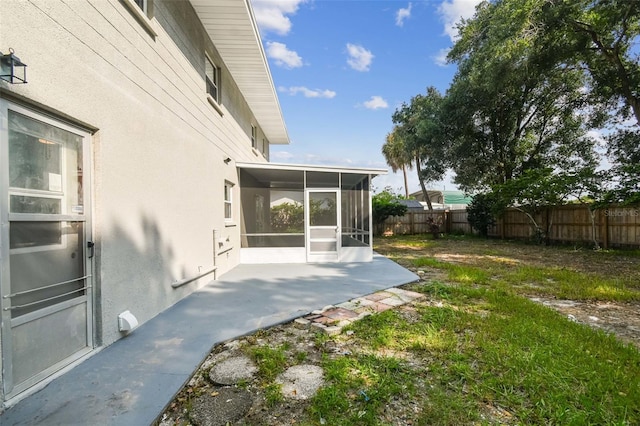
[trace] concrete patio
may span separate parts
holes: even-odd
[[[187,297],[135,330],[132,334],[106,348],[51,382],[43,389],[27,397],[0,415],[1,425],[147,425],[152,423],[217,343],[302,316],[330,304],[336,304],[381,290],[416,281],[419,277],[382,256],[375,254],[372,263],[241,265]]]

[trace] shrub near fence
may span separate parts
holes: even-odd
[[[596,210],[594,214],[595,228],[592,224],[590,215],[586,205],[574,204],[576,205],[554,206],[543,209],[533,217],[543,230],[550,230],[547,236],[548,242],[565,243],[592,244],[595,238],[602,248],[619,247],[640,248],[640,206],[610,206]],[[400,217],[389,217],[376,234],[420,234],[429,232],[427,219],[432,216],[435,222],[441,224],[440,228],[443,233],[471,233],[472,229],[468,223],[466,210],[410,212]],[[528,239],[533,235],[533,229],[527,216],[517,209],[511,208],[506,211],[489,230],[489,236],[512,239]]]

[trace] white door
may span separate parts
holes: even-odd
[[[89,139],[86,133],[45,116],[0,100],[0,230],[0,284],[2,315],[2,347],[4,397],[9,398],[25,390],[90,351],[93,346],[93,325],[90,258],[93,254],[91,239],[89,183]]]
[[[306,240],[307,262],[333,262],[338,261],[341,243],[340,230],[340,191],[336,189],[307,189],[305,193],[305,206]]]

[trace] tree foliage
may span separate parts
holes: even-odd
[[[407,149],[404,139],[399,134],[398,127],[394,127],[393,131],[387,135],[385,144],[382,147],[382,152],[388,165],[389,165],[394,173],[402,169],[404,181],[405,197],[409,199],[409,193],[407,173],[407,169],[412,169],[414,154]]]
[[[544,41],[550,42],[557,60],[582,67],[588,73],[590,94],[599,101],[619,108],[610,110],[614,117],[634,115],[636,122],[636,126],[640,125],[640,63],[638,53],[634,48],[640,34],[640,2],[633,0],[539,0],[544,6]]]
[[[481,236],[487,237],[489,227],[495,225],[495,217],[494,200],[491,193],[479,193],[473,196],[471,203],[467,207],[467,219],[472,228],[478,231]]]
[[[304,232],[304,208],[302,203],[294,202],[285,202],[272,207],[270,208],[271,230],[275,232]]]
[[[392,192],[391,188],[386,187],[383,191],[372,196],[372,212],[374,224],[382,224],[388,217],[395,216],[403,216],[407,210],[406,206],[398,202],[398,197]]]
[[[536,219],[536,215],[542,211],[546,206],[560,205],[564,203],[572,193],[572,189],[575,185],[578,175],[559,172],[555,172],[552,168],[544,167],[526,171],[520,176],[502,184],[494,186],[491,193],[494,201],[493,210],[499,214],[508,207],[513,207],[526,215],[530,222],[533,238],[540,243],[546,241],[552,222],[546,223],[546,230]]]
[[[404,103],[394,113],[392,117],[395,127],[393,133],[393,140],[401,144],[407,157],[402,159],[413,158],[423,194],[429,210],[433,209],[426,188],[427,183],[439,180],[443,177],[446,170],[445,140],[442,134],[440,121],[441,117],[440,109],[442,104],[443,96],[433,87],[428,87],[426,95],[419,94],[413,97],[409,103]]]
[[[585,75],[579,70],[570,68],[556,62],[547,48],[537,42],[540,29],[535,23],[542,11],[542,1],[512,0],[480,4],[474,19],[467,21],[461,29],[461,36],[449,54],[450,60],[458,64],[458,71],[447,93],[445,107],[446,131],[450,138],[449,153],[457,183],[464,189],[470,191],[485,191],[523,175],[528,171],[548,166],[564,169],[574,169],[594,162],[594,141],[587,137],[585,119],[577,112],[586,106],[586,97],[583,91]]]
[[[474,17],[458,24],[459,36],[448,56],[449,61],[457,65],[457,72],[444,98],[433,88],[429,88],[426,95],[417,95],[394,113],[395,132],[417,160],[418,172],[424,181],[437,180],[448,166],[455,172],[455,183],[468,193],[485,194],[476,200],[480,229],[484,229],[482,213],[489,204],[498,211],[508,205],[523,209],[533,219],[533,212],[545,203],[558,203],[575,196],[585,204],[589,199],[589,209],[607,202],[624,203],[640,202],[640,0],[490,0],[478,4]],[[610,169],[597,171],[598,164],[608,164]],[[607,156],[607,162],[600,163],[602,154]],[[596,150],[596,141],[605,149]]]

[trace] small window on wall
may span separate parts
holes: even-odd
[[[225,221],[232,221],[232,194],[233,184],[225,180],[224,189],[224,213]]]
[[[153,0],[121,0],[121,2],[132,14],[150,35],[154,37],[158,37],[151,20],[153,17]]]
[[[146,14],[147,14],[148,8],[148,0],[133,0],[134,3]]]
[[[220,103],[220,71],[218,67],[214,64],[208,56],[205,56],[205,68],[206,91],[216,103]]]
[[[254,125],[252,125],[251,128],[251,144],[252,148],[257,149],[257,127]]]

